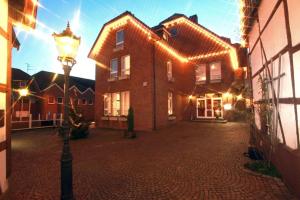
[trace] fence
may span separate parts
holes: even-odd
[[[40,113],[39,115],[38,113],[37,119],[33,119],[32,114],[30,114],[26,117],[22,117],[14,118],[11,116],[11,129],[14,130],[33,129],[38,128],[57,127],[62,125],[63,119],[63,114],[56,115],[58,114],[54,113],[51,117],[49,114],[46,114],[45,118],[41,117]]]

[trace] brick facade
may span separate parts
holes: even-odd
[[[165,127],[182,120],[188,120],[196,118],[196,105],[197,97],[210,93],[219,93],[221,96],[228,91],[235,79],[235,73],[230,59],[229,54],[193,60],[185,62],[177,58],[172,51],[168,51],[159,43],[162,41],[175,51],[179,55],[183,57],[214,52],[222,51],[222,46],[218,45],[212,40],[184,24],[177,24],[170,26],[161,24],[151,29],[136,18],[130,12],[126,12],[119,16],[104,25],[89,55],[92,59],[96,60],[96,64],[95,105],[96,103],[95,119],[97,126],[109,128],[126,128],[126,116],[113,116],[104,112],[104,99],[106,95],[117,92],[130,91],[130,106],[134,108],[136,130],[148,130]],[[126,55],[130,55],[130,77],[127,79],[110,80],[110,69],[112,60],[118,58],[118,75],[120,75],[121,69],[121,58]],[[220,83],[210,83],[208,63],[217,61],[221,61],[221,70],[222,77]],[[207,76],[206,83],[199,85],[195,85],[195,69],[198,64],[207,64],[206,69]],[[110,28],[109,32],[106,36],[105,28],[111,24],[121,22],[126,15],[134,19],[127,23],[120,25],[116,28]],[[121,30],[124,32],[124,43],[120,46],[116,44],[116,33]],[[172,93],[173,114],[168,113],[168,93]],[[171,61],[172,69],[172,77],[168,79],[167,63]],[[99,41],[103,40],[101,37],[105,37],[100,50],[94,53]],[[144,27],[148,32],[146,33],[134,24],[135,19],[139,25]],[[223,42],[233,46],[230,42],[225,41],[213,33],[208,32]],[[177,28],[177,32],[175,36],[170,36],[173,28]],[[176,19],[176,14],[175,17],[169,20]],[[189,98],[191,94],[193,97]]]

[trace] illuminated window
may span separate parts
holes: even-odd
[[[116,58],[111,60],[110,73],[110,78],[112,79],[116,79],[118,76],[118,59]]]
[[[177,28],[172,28],[171,30],[170,28],[170,33],[172,37],[176,36],[177,34]]]
[[[57,104],[63,104],[63,98],[61,97],[57,97]]]
[[[120,45],[124,43],[124,30],[120,30],[116,32],[116,45]]]
[[[48,99],[48,104],[54,104],[55,102],[55,98],[53,96],[49,96]]]
[[[111,94],[104,94],[104,115],[107,116],[107,115],[111,115]]]
[[[204,64],[200,64],[202,65],[197,65],[195,71],[196,79],[196,83],[198,83],[202,84],[206,82],[206,65]]]
[[[172,63],[173,62],[169,61],[167,63],[167,74],[168,80],[171,80],[172,78]]]
[[[126,116],[128,115],[128,111],[130,104],[130,92],[128,91],[124,91],[126,92],[121,92],[121,115],[125,115]]]
[[[210,82],[220,82],[221,80],[221,62],[213,62],[215,63],[210,63],[209,68],[210,66]]]
[[[112,99],[111,97],[112,101],[112,116],[119,116],[120,114],[120,107],[121,109],[120,104],[120,93],[112,93]]]
[[[173,114],[173,96],[172,92],[168,92],[168,114],[171,115]]]
[[[123,56],[121,59],[121,77],[128,77],[130,74],[130,55],[126,55],[127,56]]]

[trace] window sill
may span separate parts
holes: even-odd
[[[210,83],[221,83],[221,79],[217,79],[219,80],[210,80]]]
[[[116,77],[112,78],[108,78],[107,81],[110,82],[117,81],[119,79]]]
[[[174,115],[169,115],[168,118],[169,122],[170,121],[176,120],[176,116]]]
[[[101,119],[103,121],[122,121],[123,122],[127,121],[127,117],[125,116],[102,116]]]
[[[174,77],[168,77],[168,82],[175,82],[175,81]]]
[[[122,43],[118,44],[116,46],[113,50],[113,52],[116,52],[124,49],[124,44]]]
[[[117,79],[119,80],[123,80],[130,79],[130,75],[123,75],[125,76],[121,76]]]
[[[195,84],[197,85],[201,85],[206,84],[206,81],[196,81]]]

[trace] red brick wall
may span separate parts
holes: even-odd
[[[152,123],[153,125],[152,117],[153,113],[152,112],[153,103],[152,99],[153,85],[153,75],[152,77],[153,65],[152,61],[153,55],[153,45],[149,43],[147,37],[136,29],[128,25],[124,27],[125,37],[124,49],[113,53],[115,46],[115,35],[116,31],[112,31],[104,44],[103,49],[97,60],[106,66],[107,66],[107,69],[99,66],[96,67],[96,74],[95,97],[96,108],[95,117],[97,125],[101,127],[111,127],[108,122],[104,122],[100,119],[103,115],[103,95],[106,93],[120,92],[130,90],[130,103],[134,110],[135,118],[135,128],[138,130],[148,130],[152,129]],[[108,82],[110,61],[114,58],[118,58],[119,73],[120,71],[120,61],[121,57],[130,54],[131,69],[130,70],[130,80],[120,80],[112,82]],[[118,123],[112,128],[119,128],[124,127],[124,123]],[[143,86],[143,82],[147,82],[147,86]]]

